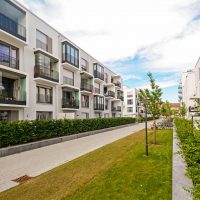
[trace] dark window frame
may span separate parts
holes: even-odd
[[[42,103],[47,104],[53,104],[53,97],[52,99],[53,95],[53,88],[51,88],[43,86],[37,85],[36,88],[37,92],[36,90],[37,97],[36,95],[36,101],[37,103],[41,103],[44,104]],[[45,102],[42,102],[40,99],[40,88],[46,89],[45,90]],[[51,91],[50,92],[50,101],[48,101],[48,99],[47,95],[48,97],[47,90]]]

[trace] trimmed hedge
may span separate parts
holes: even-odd
[[[106,118],[84,119],[79,119],[69,120],[65,119],[55,120],[42,120],[22,121],[12,122],[0,121],[0,147],[5,147],[7,146],[21,144],[50,138],[63,136],[75,134],[85,132],[102,129],[112,127],[133,123],[135,123],[135,118],[127,117],[120,117],[118,118]]]
[[[145,120],[145,118],[143,117],[137,117],[136,120],[138,123],[144,122]],[[153,120],[153,117],[147,117],[147,121],[149,121]],[[158,119],[157,117],[156,119]]]
[[[195,127],[193,131],[192,122],[192,120],[189,120],[181,118],[175,118],[174,121],[176,126],[176,130],[177,134],[180,139],[181,143],[181,147],[187,164],[187,171],[193,182],[194,188],[193,195],[194,193],[194,199],[200,199],[200,131],[195,129]]]

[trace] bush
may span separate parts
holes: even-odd
[[[69,120],[65,119],[57,120],[44,120],[22,121],[12,122],[0,121],[0,147],[4,147],[12,145],[22,144],[39,140],[44,139],[69,135],[90,131],[101,129],[118,126],[133,123],[135,123],[135,118],[127,117],[121,117],[119,118],[106,118],[84,119],[79,119]]]
[[[145,120],[145,118],[143,117],[137,117],[136,120],[138,123],[144,122]],[[147,121],[153,120],[153,117],[147,117]],[[158,119],[157,117],[156,119]]]
[[[194,188],[194,198],[196,199],[200,199],[200,131],[195,129],[195,127],[193,131],[192,122],[191,120],[175,118],[174,120],[176,127],[177,134],[180,139],[181,143],[181,147],[187,163],[187,167],[188,173],[191,178],[193,182]]]

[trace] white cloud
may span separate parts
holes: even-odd
[[[131,75],[121,75],[123,76],[123,80],[126,81],[127,80],[131,80],[135,79],[136,80],[141,80],[142,78],[142,77],[134,75],[133,75],[129,74]]]
[[[176,71],[194,64],[199,56],[200,48],[198,41],[200,41],[200,26],[199,21],[189,24],[193,17],[199,12],[199,8],[196,3],[200,1],[194,0],[126,0],[122,1],[110,0],[103,0],[99,1],[95,0],[46,0],[44,5],[35,0],[19,0],[55,28],[63,33],[81,47],[98,59],[102,61],[108,61],[121,59],[134,56],[139,51],[137,50],[142,48],[146,49],[139,53],[149,61],[146,65],[147,68],[153,70],[172,70]],[[181,37],[176,38],[177,34]]]

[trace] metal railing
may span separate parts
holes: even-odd
[[[0,29],[1,29],[21,39],[25,41],[26,41],[26,28],[20,24],[19,24],[8,17],[1,13],[0,14]]]
[[[14,58],[9,55],[4,53],[5,52],[0,51],[0,64],[1,64],[8,67],[16,69],[19,69],[19,63],[18,59]]]
[[[79,100],[71,100],[63,98],[62,99],[62,108],[68,108],[75,109],[79,109]]]
[[[113,82],[115,86],[117,86],[121,88],[121,83],[119,82]]]
[[[74,86],[74,79],[67,77],[63,76],[63,84],[67,84],[73,86]]]
[[[93,88],[93,85],[88,83],[82,82],[81,83],[81,90],[83,90],[87,91],[92,92]]]
[[[38,48],[42,49],[46,51],[48,51],[48,45],[47,44],[43,42],[38,39],[36,39],[36,48]]]
[[[106,91],[108,92],[104,94],[104,96],[109,97],[115,97],[115,92],[111,91]]]
[[[81,104],[83,108],[89,108],[89,101],[82,101]]]
[[[96,70],[94,70],[94,78],[98,78],[102,80],[104,80],[104,74]]]
[[[34,77],[37,78],[39,77],[42,78],[52,81],[57,82],[59,82],[59,73],[56,71],[54,71],[46,67],[41,66],[37,65],[34,68]]]
[[[20,98],[17,98],[13,96],[0,95],[0,104],[7,104],[22,105],[26,105],[26,92],[24,91],[23,93],[24,99]],[[15,91],[12,92],[15,93]],[[16,92],[18,92],[17,90]]]
[[[94,110],[104,110],[104,104],[94,103]]]
[[[52,104],[52,96],[51,95],[37,94],[37,103],[45,103]]]
[[[100,88],[95,87],[95,93],[100,94]]]

